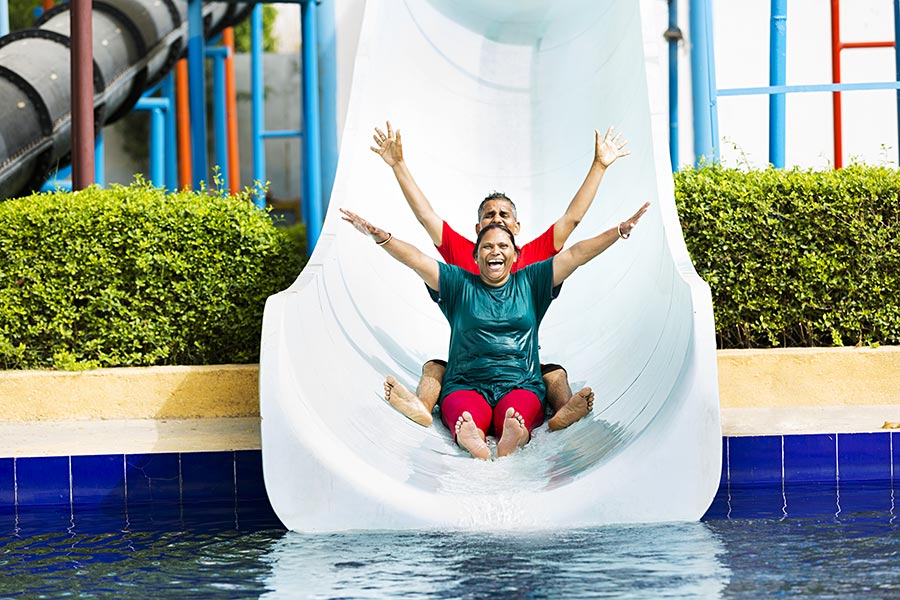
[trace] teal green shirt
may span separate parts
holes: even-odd
[[[439,292],[428,289],[450,324],[451,331],[447,369],[443,379],[441,400],[452,392],[460,390],[475,390],[484,396],[491,406],[495,406],[504,395],[515,389],[526,389],[534,392],[544,405],[546,393],[540,370],[538,336],[540,322],[558,291],[553,289],[553,258],[528,266],[511,274],[509,280],[502,286],[492,287],[483,283],[479,276],[458,267],[440,263]]]

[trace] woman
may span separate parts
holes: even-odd
[[[343,219],[371,237],[394,258],[414,270],[424,281],[450,324],[451,336],[440,404],[443,423],[454,431],[454,440],[475,458],[488,459],[492,456],[484,438],[492,431],[499,436],[496,453],[500,457],[510,455],[529,441],[531,430],[543,422],[545,394],[538,356],[538,331],[541,320],[563,281],[579,267],[600,254],[619,239],[628,239],[633,228],[649,207],[648,201],[629,219],[595,237],[579,242],[549,259],[512,272],[519,252],[512,232],[503,224],[490,224],[479,231],[473,254],[480,272],[476,275],[458,267],[441,263],[349,211],[342,209]],[[416,421],[414,412],[424,410],[421,403],[410,403],[408,407],[397,406],[408,417]]]

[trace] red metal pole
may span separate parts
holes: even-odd
[[[94,183],[94,110],[92,38],[92,0],[72,0],[70,6],[71,55],[71,108],[72,130],[72,182],[73,190],[82,190]]]
[[[832,65],[832,83],[841,83],[840,58],[841,45],[840,38],[840,0],[831,0],[831,43]],[[833,129],[834,151],[834,166],[836,170],[842,168],[842,125],[841,96],[840,92],[833,92]]]
[[[869,48],[893,48],[895,44],[893,41],[875,41],[871,42],[845,42],[840,44],[840,49]]]
[[[191,136],[190,129],[190,113],[188,91],[188,68],[186,59],[180,59],[176,64],[175,70],[176,88],[176,105],[178,164],[178,183],[179,189],[190,188],[192,183]]]
[[[224,63],[225,73],[226,114],[227,134],[228,185],[230,193],[237,194],[240,190],[240,170],[236,90],[234,66],[234,32],[232,27],[227,27],[222,34],[222,43],[229,50]]]

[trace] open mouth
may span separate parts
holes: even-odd
[[[501,259],[489,259],[486,264],[489,272],[494,273],[501,273],[506,262]]]

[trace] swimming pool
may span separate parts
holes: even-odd
[[[900,598],[900,540],[896,507],[895,468],[900,462],[896,433],[881,432],[868,434],[791,435],[723,438],[723,472],[718,493],[702,522],[618,526],[560,531],[475,533],[430,531],[303,535],[285,531],[266,500],[259,451],[17,458],[0,458],[0,598],[64,597],[113,598],[128,596],[163,598],[375,598],[578,597],[651,598],[753,598],[775,595],[808,598]]]
[[[229,504],[199,506],[188,515],[159,513],[157,520],[121,528],[100,511],[63,530],[37,533],[47,523],[65,523],[71,514],[31,509],[18,515],[19,530],[5,536],[0,554],[0,598],[37,597],[117,598],[126,596],[164,598],[470,598],[493,597],[534,598],[755,598],[775,595],[808,598],[897,598],[900,594],[900,534],[893,505],[882,511],[832,512],[833,490],[812,485],[803,492],[824,510],[795,517],[781,513],[754,518],[713,516],[701,522],[607,527],[574,531],[485,533],[421,531],[309,536],[285,531],[263,507],[255,507],[256,518],[241,518]],[[773,490],[733,490],[731,501],[747,505],[756,503],[769,514]],[[853,487],[855,498],[878,505],[884,497],[892,498],[890,482]],[[103,532],[102,522],[116,525]]]

